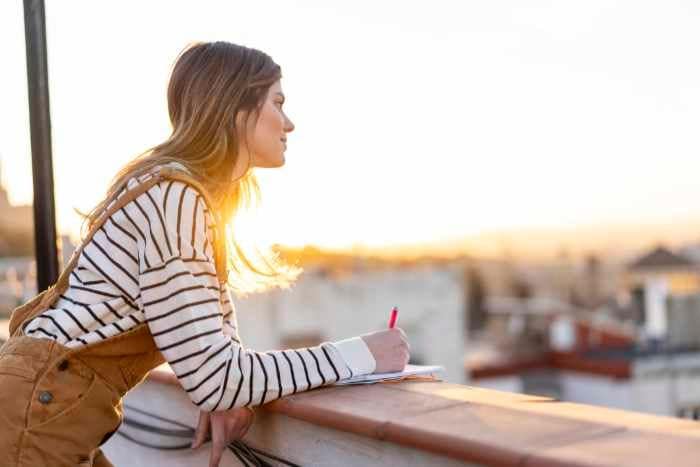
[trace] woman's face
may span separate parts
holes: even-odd
[[[284,154],[286,147],[287,133],[293,131],[294,125],[283,111],[284,97],[279,79],[270,88],[261,109],[257,123],[250,119],[247,131],[248,148],[241,147],[239,159],[243,165],[247,165],[248,157],[252,157],[251,167],[273,168],[283,166],[285,162]]]

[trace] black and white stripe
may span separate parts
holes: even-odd
[[[32,337],[53,339],[69,347],[82,346],[120,334],[143,322],[147,323],[157,347],[170,364],[182,386],[195,404],[202,410],[220,410],[236,407],[260,405],[287,395],[325,385],[350,376],[350,369],[335,346],[328,342],[309,348],[262,352],[255,352],[241,346],[232,296],[228,288],[219,284],[213,259],[214,221],[201,193],[193,185],[169,179],[155,185],[111,216],[96,233],[81,254],[76,270],[70,276],[69,288],[51,308],[28,323],[24,332]],[[127,184],[130,189],[140,182],[133,177]]]

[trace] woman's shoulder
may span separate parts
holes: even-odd
[[[173,193],[177,193],[185,199],[201,198],[205,197],[196,180],[190,171],[183,164],[176,162],[171,162],[166,164],[160,164],[153,167],[145,173],[133,176],[127,179],[126,187],[122,189],[120,196],[124,194],[127,190],[132,190],[153,178],[156,174],[161,173],[161,169],[171,169],[164,173],[164,178],[147,191],[138,197],[156,196],[165,198]]]
[[[175,219],[181,224],[190,222],[200,215],[204,215],[207,223],[211,226],[215,224],[207,198],[190,172],[183,164],[172,162],[155,166],[146,173],[135,175],[127,179],[125,186],[111,204],[117,201],[129,191],[135,189],[152,178],[163,167],[176,170],[174,177],[172,171],[161,180],[135,198],[134,203],[140,212],[147,217],[161,216],[165,219],[171,218]]]
[[[126,187],[130,189],[142,183],[146,182],[154,176],[161,173],[162,169],[167,169],[166,178],[181,179],[179,178],[189,179],[193,179],[193,176],[191,172],[184,164],[177,162],[169,162],[167,163],[159,164],[152,167],[143,173],[134,174],[126,180]],[[171,174],[169,178],[167,174]]]

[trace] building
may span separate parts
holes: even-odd
[[[562,401],[589,404],[652,414],[696,419],[700,419],[700,347],[679,348],[645,347],[629,345],[605,347],[578,352],[559,352],[551,351],[530,359],[513,359],[492,364],[484,363],[467,367],[473,385],[511,392],[550,396]]]
[[[646,339],[684,341],[687,337],[670,336],[669,331],[684,333],[694,329],[685,327],[694,322],[694,316],[700,314],[700,310],[691,298],[700,294],[700,265],[688,257],[660,246],[635,260],[628,266],[624,279],[624,286],[632,298],[633,305],[639,309],[638,320],[643,329]],[[699,338],[700,340],[700,329],[695,328]]]
[[[2,184],[2,168],[0,164],[0,220],[0,256],[14,256],[31,255],[33,251],[33,209],[32,205],[25,205],[15,206],[10,204],[7,191]]]
[[[257,350],[293,348],[316,345],[321,342],[339,340],[386,328],[391,308],[396,305],[399,310],[398,326],[407,333],[411,347],[411,364],[443,365],[447,381],[459,384],[467,382],[463,367],[465,340],[465,292],[462,266],[458,265],[417,265],[410,267],[360,271],[336,277],[317,268],[309,268],[289,290],[276,290],[235,300],[243,345]]]

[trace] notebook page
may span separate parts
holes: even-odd
[[[411,376],[419,376],[432,377],[438,379],[444,378],[445,368],[437,365],[415,365],[409,364],[405,366],[404,370],[400,372],[380,373],[357,376],[333,383],[336,385],[359,384],[370,384],[387,381],[399,380]]]

